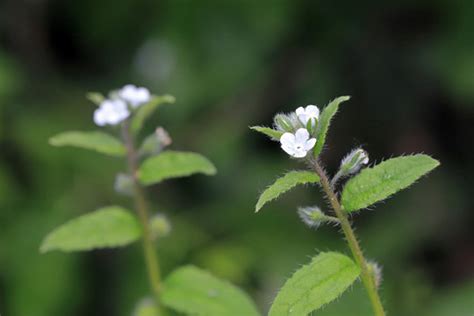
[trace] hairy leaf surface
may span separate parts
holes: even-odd
[[[256,213],[267,203],[277,198],[282,194],[288,191],[297,185],[301,184],[314,183],[318,182],[319,178],[314,172],[306,171],[291,171],[286,174],[282,177],[278,179],[263,192],[260,196],[258,201],[256,205]]]
[[[440,165],[438,161],[426,155],[419,154],[415,155],[393,158],[385,161],[373,167],[364,169],[357,175],[348,181],[343,190],[341,201],[343,206],[346,211],[353,211],[365,208],[375,203],[383,200],[389,197],[393,194],[408,187],[421,177]]]
[[[342,96],[337,98],[332,101],[323,109],[319,119],[317,136],[317,140],[316,144],[314,148],[314,155],[315,157],[319,156],[324,147],[331,120],[337,112],[340,104],[350,99],[350,96]]]
[[[360,273],[359,267],[347,256],[333,252],[320,253],[320,254],[313,258],[310,264],[304,266],[294,273],[292,277],[287,281],[277,295],[275,300],[270,309],[269,316],[306,315],[330,302],[340,296],[358,277]]]
[[[284,132],[267,127],[259,126],[253,126],[249,128],[263,134],[269,137],[274,140],[278,141],[280,139]]]
[[[83,215],[60,226],[47,235],[43,241],[40,250],[42,253],[54,250],[58,250],[67,252],[72,251],[85,251],[100,248],[106,248],[123,246],[131,243],[140,238],[142,231],[139,223],[135,216],[128,211],[118,206],[109,206],[88,214]]]

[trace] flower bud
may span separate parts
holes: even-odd
[[[167,131],[163,127],[158,127],[154,133],[145,138],[139,150],[139,155],[151,155],[159,153],[164,147],[168,146],[173,142]]]
[[[381,284],[382,280],[382,269],[380,265],[374,261],[368,261],[367,263],[368,269],[374,281],[376,288],[379,288]]]
[[[131,196],[133,195],[133,180],[130,175],[122,173],[118,173],[116,176],[115,182],[114,184],[114,188],[116,192],[124,195]]]
[[[364,166],[368,164],[369,160],[368,153],[361,148],[357,148],[351,152],[342,160],[340,168],[341,176],[344,176],[356,173]]]
[[[322,212],[319,207],[315,206],[311,207],[298,208],[298,214],[303,222],[304,223],[309,227],[312,228],[316,228],[320,226],[321,224],[330,222],[335,223],[339,223],[338,219],[327,215]]]
[[[277,114],[274,118],[274,124],[277,129],[282,131],[289,132],[293,132],[294,130],[294,128],[292,120],[290,116],[285,114]]]
[[[151,297],[146,297],[141,299],[135,307],[134,309],[133,316],[144,316],[159,315],[159,310],[156,301]]]
[[[155,240],[166,236],[170,233],[171,229],[171,225],[166,216],[163,214],[158,213],[152,217],[151,217],[149,226],[152,239]]]

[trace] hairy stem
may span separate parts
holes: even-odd
[[[133,179],[133,188],[135,207],[141,223],[143,231],[143,238],[142,238],[145,261],[148,273],[149,282],[153,293],[159,305],[160,302],[161,280],[159,262],[151,236],[149,225],[148,205],[143,188],[137,179],[138,167],[138,156],[135,147],[133,138],[130,131],[129,120],[124,122],[122,129],[122,135],[127,151],[127,158],[129,171]]]
[[[347,217],[343,210],[341,205],[325,172],[318,162],[314,161],[312,164],[316,172],[321,179],[321,185],[336,215],[340,222],[344,234],[354,259],[361,269],[361,278],[370,299],[375,316],[385,316],[385,312],[378,293],[373,276],[370,272],[368,265],[355,234]]]

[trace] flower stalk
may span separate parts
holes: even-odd
[[[133,193],[135,205],[135,208],[141,223],[143,231],[142,241],[146,267],[147,267],[148,277],[151,289],[157,302],[159,307],[161,306],[160,302],[161,282],[160,268],[157,254],[154,245],[149,223],[149,209],[143,188],[139,182],[137,177],[138,173],[138,154],[135,147],[133,137],[130,131],[130,120],[128,119],[123,122],[122,129],[122,135],[127,151],[127,156],[128,168],[133,181]]]
[[[378,293],[376,283],[370,272],[369,266],[349,221],[328,178],[324,170],[317,161],[312,161],[312,165],[315,171],[321,179],[321,186],[329,201],[334,212],[339,220],[342,229],[353,257],[361,270],[361,278],[370,299],[375,316],[385,316],[385,312]]]

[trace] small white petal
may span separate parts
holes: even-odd
[[[308,105],[305,110],[306,115],[310,116],[312,118],[319,118],[319,116],[320,112],[318,107],[314,105]]]
[[[315,145],[316,143],[316,139],[314,138],[312,138],[306,142],[305,146],[305,150],[308,151],[312,149]]]
[[[295,141],[298,143],[302,143],[306,142],[309,138],[309,133],[305,128],[301,128],[297,130],[295,134]]]
[[[293,156],[295,153],[295,151],[293,147],[292,146],[282,145],[281,146],[281,147],[285,152],[291,156]]]
[[[295,112],[298,116],[301,115],[305,114],[305,109],[302,107],[298,107]]]
[[[292,134],[287,132],[282,135],[280,139],[280,142],[282,145],[291,146],[295,143],[295,135]]]
[[[294,155],[292,155],[296,158],[303,158],[307,155],[307,151],[303,150],[305,149],[299,149],[301,150],[296,150]]]

